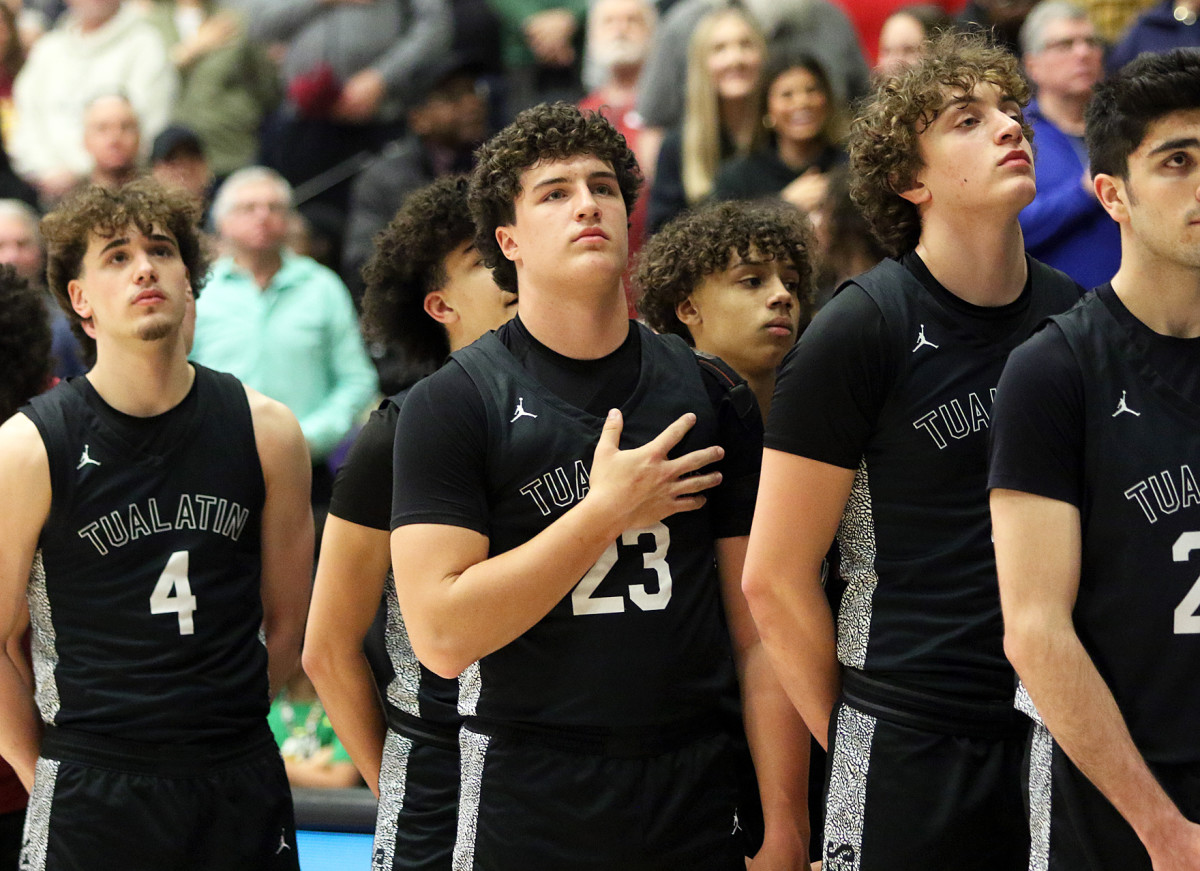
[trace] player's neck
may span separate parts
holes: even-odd
[[[1170,262],[1147,252],[1123,234],[1123,250],[1121,266],[1112,280],[1113,287],[1121,301],[1135,317],[1156,333],[1179,338],[1200,338],[1200,269]]]
[[[764,424],[769,413],[775,386],[775,370],[766,373],[752,374],[743,374],[748,386],[755,395]]]
[[[519,291],[519,314],[522,322],[534,338],[555,352],[574,359],[599,359],[618,349],[628,336],[629,324],[627,304],[618,278],[610,290],[592,294],[564,294],[561,289],[545,291],[521,283]]]
[[[1022,232],[1015,216],[997,227],[995,215],[984,214],[974,218],[966,216],[936,216],[927,213],[923,222],[922,232],[916,251],[935,279],[950,292],[967,302],[978,306],[993,307],[1011,303],[1019,297],[1026,283],[1027,269]]]
[[[188,363],[182,334],[152,342],[141,342],[137,347],[105,345],[97,348],[97,362],[87,374],[88,381],[106,403],[120,412],[137,417],[149,417],[164,413],[180,403],[191,388],[194,378],[194,368]]]

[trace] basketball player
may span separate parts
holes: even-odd
[[[803,214],[794,208],[764,203],[728,202],[705,207],[673,220],[647,242],[637,261],[634,281],[639,293],[638,306],[650,326],[661,333],[676,333],[699,351],[725,360],[750,385],[764,417],[769,411],[778,368],[799,333],[811,319],[813,309],[811,235]]]
[[[919,63],[883,81],[856,120],[850,143],[854,196],[894,257],[849,282],[819,314],[783,364],[767,429],[762,476],[744,584],[760,632],[789,693],[813,732],[830,750],[824,850],[825,869],[1024,869],[1029,852],[1018,767],[1029,722],[1013,711],[1015,679],[1002,651],[1002,629],[986,496],[986,440],[992,393],[1007,355],[1045,316],[1067,309],[1080,293],[1073,281],[1025,256],[1017,214],[1035,195],[1030,143],[1021,112],[1029,93],[1011,56],[973,36],[939,38]],[[822,586],[823,563],[836,534],[843,594],[836,624]]]
[[[1030,776],[1034,860],[1029,867],[1094,871],[1111,868],[1177,871],[1200,869],[1200,544],[1200,155],[1200,54],[1182,50],[1163,55],[1142,55],[1100,86],[1088,110],[1086,136],[1097,198],[1120,228],[1122,261],[1116,276],[1013,352],[997,391],[989,483],[1007,651],[1054,741],[1039,729],[1034,735]]]
[[[373,865],[374,869],[450,869],[456,829],[459,778],[457,684],[424,669],[414,657],[397,604],[389,549],[393,443],[406,389],[386,401],[368,420],[335,481],[330,514],[325,526],[303,658],[339,735],[368,784],[380,798]],[[516,294],[499,289],[474,246],[474,228],[468,207],[465,176],[449,176],[413,193],[375,242],[374,253],[365,267],[364,320],[377,337],[400,347],[409,363],[432,372],[448,355],[509,320],[516,312]],[[381,705],[363,645],[385,591],[387,604],[385,646],[394,676],[387,685],[385,707]]]
[[[297,869],[291,802],[283,767],[265,720],[271,691],[296,665],[307,600],[312,542],[307,453],[297,422],[283,406],[186,360],[186,318],[206,267],[190,199],[142,180],[117,191],[87,188],[44,219],[49,285],[95,352],[94,368],[34,399],[0,429],[0,524],[7,542],[0,552],[0,634],[8,641],[29,596],[37,695],[22,681],[11,658],[0,658],[0,751],[32,790],[21,863],[24,869]]]
[[[460,677],[462,778],[455,869],[744,869],[735,784],[723,711],[739,670],[748,735],[759,773],[767,826],[760,867],[800,867],[805,855],[804,760],[798,721],[769,670],[738,588],[761,436],[755,407],[738,412],[724,384],[699,367],[691,350],[678,338],[658,336],[628,320],[620,281],[627,259],[627,217],[641,181],[633,155],[608,121],[561,102],[528,110],[481,148],[470,191],[478,247],[502,288],[520,291],[520,315],[453,356],[451,363],[414,387],[401,412],[396,446],[392,549],[397,595],[416,655],[437,674]]]

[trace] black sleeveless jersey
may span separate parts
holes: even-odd
[[[1144,341],[1120,323],[1109,306],[1121,304],[1091,293],[1072,311],[1055,319],[1083,375],[1084,451],[1081,515],[1083,543],[1080,583],[1074,616],[1077,633],[1114,695],[1139,750],[1148,761],[1158,763],[1200,763],[1200,413],[1200,407],[1169,384],[1147,363]]]
[[[896,362],[896,374],[865,449],[837,535],[842,577],[847,585],[838,614],[837,637],[839,659],[844,665],[888,675],[903,683],[982,698],[1011,698],[1015,679],[1002,650],[1002,627],[987,494],[987,438],[994,390],[1009,352],[1027,337],[1045,317],[1067,310],[1079,298],[1079,287],[1065,275],[1030,258],[1029,302],[1010,334],[1000,340],[977,335],[968,319],[942,304],[902,264],[890,259],[853,280],[881,311],[887,356]]]
[[[364,426],[334,482],[330,514],[362,526],[389,531],[393,475],[393,446],[396,436],[399,411],[408,393],[408,387],[383,401]],[[455,742],[462,719],[457,713],[458,681],[442,678],[421,665],[414,653],[398,603],[393,572],[389,567],[385,580],[384,595],[385,617],[382,642],[391,676],[386,685],[385,696],[391,705],[408,715],[423,718],[435,726],[445,726]],[[375,639],[369,635],[366,644],[370,660]],[[386,491],[386,498],[380,498],[380,489]]]
[[[715,566],[712,521],[707,508],[674,515],[648,528],[626,530],[553,610],[520,637],[479,661],[476,681],[462,686],[461,712],[494,720],[570,728],[631,728],[653,726],[716,712],[735,681]],[[605,421],[568,404],[530,377],[494,334],[490,334],[453,355],[479,389],[487,410],[486,488],[491,512],[490,556],[508,551],[538,534],[588,493],[590,463]],[[716,416],[691,349],[675,336],[656,336],[641,326],[641,367],[636,388],[623,406],[622,449],[644,445],[685,412],[694,412],[699,420],[672,454],[678,455],[716,443]]]
[[[217,739],[243,732],[264,720],[269,704],[266,649],[261,635],[260,528],[265,489],[248,401],[242,384],[231,376],[195,366],[194,385],[180,405],[151,419],[132,418],[108,407],[82,375],[58,386],[21,409],[38,427],[48,455],[52,490],[50,514],[41,533],[29,586],[37,701],[44,722],[129,740],[163,743]]]

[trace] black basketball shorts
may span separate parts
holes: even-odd
[[[26,871],[299,871],[292,804],[284,766],[265,721],[261,730],[221,745],[148,745],[48,727],[44,736],[27,814],[20,868]]]
[[[533,869],[568,869],[580,871],[744,871],[745,861],[738,817],[738,781],[728,736],[718,732],[663,746],[614,746],[611,742],[535,736],[469,724],[460,735],[462,773],[458,833],[453,866],[456,871],[529,871]]]
[[[1132,828],[1105,797],[1070,760],[1042,725],[1037,724],[1030,738],[1029,771],[1030,828],[1032,845],[1029,871],[1105,871],[1116,868],[1126,871],[1152,871],[1149,855]],[[1151,766],[1158,781],[1190,820],[1200,823],[1200,765]]]
[[[879,693],[859,693],[864,677],[847,672],[842,697],[835,708],[828,761],[823,856],[825,871],[924,871],[941,868],[957,871],[1026,871],[1029,857],[1029,834],[1022,787],[1022,770],[1029,721],[1011,708],[1011,701],[982,712],[939,698],[924,711],[891,687],[884,691],[889,703],[880,705]]]

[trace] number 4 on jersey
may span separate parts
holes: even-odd
[[[178,615],[179,631],[181,635],[192,635],[194,631],[193,614],[197,607],[197,601],[191,591],[188,578],[189,566],[189,555],[187,551],[178,551],[171,554],[160,576],[150,597],[150,609],[152,614],[163,614],[174,613]]]

